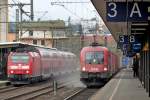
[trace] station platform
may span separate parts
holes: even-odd
[[[89,99],[92,100],[150,100],[150,98],[146,92],[146,91],[141,84],[141,82],[137,79],[139,78],[134,78],[133,75],[132,69],[123,69],[115,76],[102,88],[94,95]]]
[[[6,86],[10,84],[10,82],[6,80],[3,80],[5,81],[0,80],[0,86]]]

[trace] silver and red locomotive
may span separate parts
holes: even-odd
[[[93,45],[85,47],[81,50],[80,55],[80,73],[81,71],[80,79],[85,85],[89,86],[94,85],[94,86],[96,85],[100,85],[104,84],[104,82],[108,80],[111,76],[117,72],[119,68],[117,67],[119,66],[118,63],[118,59],[117,55],[116,55],[110,51],[109,50],[109,49],[103,46],[100,46],[96,44],[91,44]]]

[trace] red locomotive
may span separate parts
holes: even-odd
[[[81,73],[80,78],[83,83],[88,86],[95,85],[93,86],[97,85],[101,85],[105,83],[104,82],[108,80],[112,75],[118,71],[118,58],[115,54],[108,50],[108,48],[101,46],[95,45],[91,45],[93,46],[84,47],[81,51],[80,55]]]
[[[49,78],[53,76],[58,75],[61,73],[72,72],[70,71],[75,71],[76,67],[75,65],[76,57],[74,54],[67,52],[59,51],[55,49],[45,48],[36,47],[32,47],[32,49],[24,48],[18,49],[15,51],[10,53],[8,57],[8,64],[7,68],[8,78],[11,82],[13,84],[29,84],[30,82],[39,81]]]

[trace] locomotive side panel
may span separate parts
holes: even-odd
[[[31,70],[31,74],[32,72],[30,79],[31,77],[31,81],[37,81],[42,79],[41,70],[41,59],[39,53],[34,52],[30,52],[31,57],[32,55],[32,60],[31,65],[32,63]]]
[[[41,49],[43,50],[39,49],[39,50],[41,57],[41,65],[42,69],[41,67],[42,73],[41,72],[42,76],[43,81],[44,80],[49,78],[52,77],[55,72],[55,67],[57,66],[55,64],[56,60],[55,62],[56,58],[53,54],[55,52],[52,50],[47,50]]]

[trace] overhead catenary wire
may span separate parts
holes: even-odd
[[[76,3],[91,3],[89,2],[51,2],[52,6],[54,4],[64,3],[68,4],[69,3],[73,3],[71,4]]]
[[[71,14],[80,19],[81,17],[66,7],[65,6],[64,4],[54,4],[62,7]]]
[[[64,9],[65,9],[70,13],[77,17],[79,19],[81,19],[81,15],[80,17],[79,15],[75,13],[71,10],[65,6]],[[64,0],[59,0],[60,3],[61,1],[64,2]],[[15,3],[17,2],[14,0],[12,0],[16,2]],[[80,0],[80,1],[81,1],[82,0]],[[69,1],[68,0],[68,2],[69,2]],[[89,2],[89,1],[88,0],[88,2]],[[88,8],[88,7],[87,6],[87,8]]]
[[[61,6],[64,8],[69,12],[75,16],[80,19],[82,17],[79,16],[75,13],[70,10],[64,6]]]
[[[13,0],[12,0],[15,5],[17,3]]]
[[[79,4],[77,5],[85,3],[87,5],[88,3],[88,6],[91,2],[89,0],[87,1],[80,1],[82,0],[78,1],[80,0],[76,1],[74,1],[66,0],[68,1],[64,0],[66,1],[62,0],[60,2],[60,0],[56,2],[53,0],[51,3],[51,5],[56,5],[61,6],[67,11],[74,16],[80,19],[84,18],[84,17],[80,15],[79,17],[79,14],[75,13],[76,12],[71,10],[73,7],[72,5],[70,10],[70,8],[69,9],[70,4]],[[83,7],[83,9],[78,10],[78,12],[82,10],[83,12],[84,9],[85,7],[86,9],[87,7],[86,12],[88,8],[89,11],[90,12],[92,11],[90,10],[89,9],[87,6],[82,6],[82,5],[79,7],[76,6],[74,9],[76,9],[82,7]],[[68,6],[67,7],[67,5],[68,5]],[[82,12],[82,14],[83,14],[83,13]],[[86,17],[85,16],[85,18],[86,18]]]
[[[90,12],[90,14],[93,10],[94,13],[93,9],[91,12],[91,9],[90,9],[87,7],[87,3],[85,6],[81,5],[81,6],[82,7],[84,7],[80,9],[80,11],[85,11],[84,8],[88,8],[85,10],[88,12]],[[67,8],[68,11],[68,8],[65,6],[67,5],[71,4],[70,3],[70,0],[65,1],[65,2],[64,4],[64,0],[61,2],[63,3],[58,5],[62,5]],[[84,17],[82,16],[78,16],[79,20],[80,18],[80,24],[83,20],[85,23]],[[78,15],[76,13],[72,13],[74,12],[69,9],[70,11],[71,14]],[[81,2],[79,3],[82,4],[82,2],[81,0],[79,1],[77,1],[78,3]],[[91,6],[90,3],[88,5],[89,6]],[[76,5],[76,10],[78,8]],[[71,2],[72,5],[74,3],[72,2]],[[98,17],[95,18],[97,19]],[[91,1],[87,1],[89,2]],[[96,16],[98,15],[94,15]],[[89,19],[88,21],[90,21]],[[69,3],[66,3],[67,2]],[[69,6],[68,5],[68,7],[69,7]],[[83,13],[82,12],[82,14],[83,14]],[[87,13],[86,12],[86,14],[87,14]],[[86,19],[86,16],[85,17]],[[78,5],[79,5],[79,4],[78,4]],[[80,8],[80,7],[79,7],[79,8]],[[88,9],[88,11],[87,10]]]
[[[16,22],[14,22],[19,24],[19,30],[20,30],[21,37],[26,32],[26,29],[25,32],[22,32],[22,29],[23,27],[22,27],[22,22],[25,22],[23,21],[23,17],[22,16],[24,14],[30,18],[31,18],[31,15],[29,15],[23,10],[23,7],[24,7],[24,3],[21,2],[19,1],[12,0],[13,1],[14,5],[17,5],[20,10],[20,21]],[[31,5],[31,3],[30,4],[27,4],[27,5]],[[29,24],[30,26],[31,24]],[[26,4],[25,5],[26,5]],[[28,29],[27,29],[28,30]],[[19,37],[20,37],[20,36]]]

